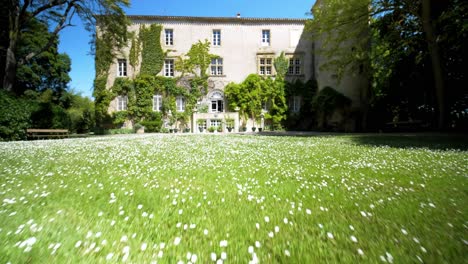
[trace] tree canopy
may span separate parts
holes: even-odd
[[[3,88],[9,91],[16,91],[15,82],[17,75],[17,70],[19,66],[29,63],[34,58],[47,51],[57,40],[57,36],[61,31],[67,27],[72,26],[71,22],[74,16],[80,17],[86,28],[90,31],[92,36],[95,36],[101,32],[95,32],[95,25],[99,25],[102,33],[100,37],[110,46],[118,48],[125,44],[127,40],[127,28],[128,22],[122,7],[129,6],[129,0],[16,0],[6,1],[1,14],[5,15],[0,34],[3,37],[7,37],[8,41],[1,41],[5,46],[2,50],[2,66]],[[35,19],[45,22],[48,26],[50,31],[47,38],[42,42],[38,49],[32,50],[27,53],[18,53],[19,40],[33,19]]]
[[[413,118],[418,114],[418,109],[435,109],[432,115],[426,117],[436,119],[438,129],[446,129],[451,121],[449,112],[460,98],[466,96],[462,89],[462,80],[466,81],[466,75],[458,70],[467,67],[467,54],[461,48],[468,38],[466,22],[467,18],[467,2],[458,0],[443,1],[423,0],[324,0],[318,2],[313,11],[313,18],[307,26],[308,30],[314,33],[314,37],[322,42],[318,47],[321,54],[328,59],[322,67],[337,72],[340,77],[345,73],[364,72],[370,82],[368,103],[373,107],[378,103],[381,111],[390,113],[397,108],[400,116],[405,108],[404,119]]]

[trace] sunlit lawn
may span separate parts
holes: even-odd
[[[283,137],[228,135],[132,135],[94,138],[0,143],[0,263],[44,263],[59,262],[74,263],[119,262],[146,263],[209,262],[246,263],[379,263],[466,263],[468,256],[468,151],[445,149],[460,146],[444,137],[427,140],[417,137],[345,136]]]

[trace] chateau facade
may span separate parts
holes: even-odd
[[[283,52],[290,63],[285,79],[292,82],[298,80],[305,82],[312,79],[317,79],[319,88],[330,86],[352,99],[354,106],[359,105],[359,94],[353,85],[352,79],[339,85],[331,73],[319,71],[321,57],[314,54],[316,42],[303,30],[307,19],[269,18],[244,18],[239,15],[235,17],[198,17],[176,16],[128,16],[132,23],[129,27],[129,31],[138,34],[142,25],[159,24],[162,28],[159,40],[165,55],[163,67],[157,75],[172,78],[180,77],[181,73],[177,71],[175,66],[177,59],[188,53],[192,45],[198,42],[207,40],[211,43],[209,52],[219,57],[211,60],[208,70],[208,93],[197,104],[207,104],[208,108],[207,113],[196,112],[192,115],[189,126],[193,132],[198,132],[198,127],[221,126],[226,118],[233,118],[235,122],[234,130],[239,132],[239,114],[232,109],[228,112],[226,100],[224,96],[224,89],[229,82],[240,83],[250,74],[257,74],[264,77],[275,77],[274,59]],[[114,80],[119,77],[136,76],[140,71],[139,65],[133,68],[129,66],[130,47],[125,47],[114,60],[110,68],[106,88],[112,87]],[[124,96],[117,96],[109,105],[109,113],[126,110],[129,99]],[[290,112],[299,111],[302,103],[300,97],[296,96],[287,99]],[[161,95],[155,94],[153,100],[153,111],[160,111],[162,102]],[[175,102],[177,111],[185,111],[185,102],[183,97],[177,97]],[[247,123],[247,129],[255,125],[250,119]],[[196,121],[200,119],[206,120],[205,124]]]

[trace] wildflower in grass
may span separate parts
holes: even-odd
[[[288,224],[288,220],[289,219],[285,218],[283,220],[285,224]]]
[[[226,260],[227,258],[227,253],[226,252],[222,252],[221,254],[221,258],[222,260]]]
[[[127,242],[128,241],[128,237],[125,235],[121,237],[120,242]]]
[[[359,248],[357,251],[359,255],[364,255],[364,254],[363,250]]]
[[[405,229],[401,229],[401,232],[405,235],[409,234],[408,233]]]
[[[141,210],[143,207],[143,205],[139,204],[137,207],[138,210]]]
[[[260,229],[260,224],[258,223],[256,223],[256,228],[259,229]]]
[[[274,233],[273,232],[269,232],[268,236],[271,238],[275,237],[274,236]]]
[[[142,243],[141,248],[140,246],[141,251],[145,251],[147,248],[147,243]]]
[[[163,252],[161,249],[158,253],[157,257],[160,258],[164,257],[163,256]]]
[[[227,240],[223,240],[221,241],[220,242],[220,247],[227,247],[228,243],[228,241]]]
[[[349,225],[349,227],[353,232],[355,230],[353,226],[351,225]]]
[[[266,223],[267,221],[267,224],[270,220],[268,216],[264,216],[266,217],[264,219]]]
[[[102,234],[102,232],[97,232],[95,235],[96,238],[99,238]]]
[[[108,261],[112,259],[114,255],[114,253],[110,253],[106,256],[106,260],[108,260]]]
[[[181,240],[181,238],[180,237],[176,237],[174,241],[174,245],[176,245],[176,246],[180,244]]]
[[[130,248],[129,246],[125,246],[122,251],[123,255],[122,260],[124,262],[126,262],[129,256],[130,252]]]
[[[256,247],[259,248],[261,247],[261,243],[258,241],[256,241],[255,244]]]
[[[327,233],[327,237],[330,239],[334,239],[334,237],[332,233],[328,232]]]
[[[114,226],[116,222],[115,220],[112,220],[110,224],[112,226]]]
[[[248,253],[252,254],[254,251],[254,247],[253,246],[249,246],[248,249]]]
[[[393,256],[388,252],[386,252],[386,258],[389,263],[393,263]]]
[[[280,229],[279,226],[275,226],[275,232],[278,233]]]
[[[75,248],[77,248],[81,246],[82,242],[83,241],[77,241],[75,244]]]
[[[210,257],[212,261],[216,261],[217,260],[217,256],[216,253],[212,252],[210,255]]]
[[[311,214],[311,210],[310,209],[306,209],[306,212],[309,216]]]
[[[351,242],[352,240],[355,244],[356,243],[358,242],[356,237],[352,235],[350,238],[351,238]]]
[[[289,257],[290,255],[290,254],[289,250],[286,250],[284,251],[285,255]]]
[[[205,234],[203,235],[208,235],[208,233],[209,233],[207,229],[204,229],[203,233]]]
[[[360,213],[363,217],[367,217],[367,216],[366,212],[362,211],[360,211]]]

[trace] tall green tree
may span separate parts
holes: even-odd
[[[401,36],[408,35],[410,38],[402,38],[399,46],[415,47],[412,42],[417,37],[422,36],[426,44],[414,52],[421,52],[418,56],[419,62],[423,62],[422,58],[425,53],[428,57],[433,83],[433,94],[436,99],[438,126],[441,130],[448,126],[447,117],[448,113],[447,100],[447,90],[446,81],[450,74],[444,70],[445,59],[440,46],[440,41],[446,34],[442,29],[441,18],[448,13],[460,12],[466,1],[404,0],[319,0],[313,11],[314,17],[308,26],[309,30],[317,34],[318,38],[323,39],[322,51],[329,60],[326,66],[335,68],[338,73],[342,73],[347,69],[369,70],[369,81],[376,71],[380,74],[390,69],[383,69],[367,67],[371,65],[375,66],[381,64],[373,62],[381,58],[371,57],[373,50],[381,51],[373,54],[394,57],[393,53],[401,54],[409,50],[387,49],[393,46],[391,43],[378,41],[382,34],[375,34],[375,25],[386,19],[386,26],[394,29],[393,33]],[[453,25],[465,23],[462,17],[449,23]],[[374,45],[376,42],[388,46]],[[462,37],[463,35],[459,33],[457,35]],[[449,7],[454,6],[458,8]]]
[[[27,61],[23,64],[18,66],[17,70],[16,87],[17,93],[21,94],[27,90],[43,91],[47,89],[52,89],[59,97],[67,88],[68,84],[71,79],[69,75],[71,68],[71,61],[67,54],[58,54],[58,40],[56,35],[53,44],[48,47],[48,49]],[[49,41],[50,35],[46,24],[33,18],[25,27],[18,42],[18,46],[17,53],[20,57],[39,50]]]
[[[67,27],[72,25],[71,22],[75,15],[79,16],[83,21],[86,28],[95,34],[94,29],[97,23],[103,32],[108,32],[102,35],[107,43],[115,47],[119,47],[126,43],[127,37],[127,21],[122,7],[129,6],[129,0],[6,0],[2,7],[9,23],[3,26],[2,32],[8,32],[8,34],[1,34],[8,36],[8,44],[2,49],[5,53],[3,69],[3,88],[9,91],[15,91],[14,85],[17,74],[17,68],[47,50],[52,46],[60,31]],[[18,51],[18,44],[25,27],[34,18],[47,21],[51,28],[50,35],[47,42],[38,50],[19,56]]]

